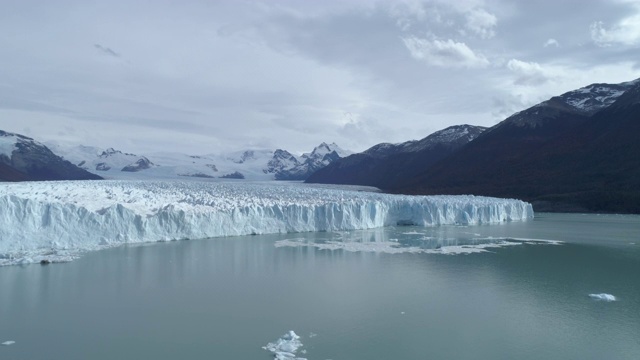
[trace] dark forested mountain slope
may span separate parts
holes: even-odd
[[[337,160],[312,174],[306,182],[319,183],[348,184],[374,186],[381,188],[390,187],[404,179],[411,178],[423,172],[433,164],[449,155],[459,148],[480,135],[486,128],[470,125],[459,125],[450,127],[432,134],[424,139],[397,144],[379,144],[361,153],[354,154]]]
[[[595,105],[589,100],[593,94],[585,90],[590,88],[607,89],[607,84],[597,84],[565,94],[514,115],[492,128],[448,158],[436,164],[426,171],[412,178],[406,178],[390,187],[393,191],[424,194],[471,194],[520,198],[532,201],[538,210],[629,212],[640,213],[640,81],[611,85],[606,100]],[[583,107],[584,103],[591,103],[590,107]],[[601,94],[594,96],[602,99]]]
[[[100,179],[102,178],[90,173],[76,166],[56,155],[44,145],[28,137],[17,134],[5,132],[0,130],[0,181],[52,180],[77,180]]]

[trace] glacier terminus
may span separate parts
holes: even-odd
[[[340,188],[297,183],[174,181],[115,181],[77,181],[31,182],[4,184],[0,189],[0,265],[46,261],[64,261],[73,259],[83,252],[122,244],[258,234],[358,230],[400,225],[433,226],[456,224],[468,225],[528,220],[534,218],[531,204],[518,200],[471,196],[416,196],[383,194],[363,188]]]

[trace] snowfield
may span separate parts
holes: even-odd
[[[533,211],[530,204],[518,200],[468,196],[410,196],[322,187],[297,183],[141,181],[56,181],[0,184],[0,265],[46,261],[63,261],[72,259],[82,252],[121,244],[255,234],[353,230],[396,225],[408,225],[433,226],[447,224],[478,224],[533,219]]]

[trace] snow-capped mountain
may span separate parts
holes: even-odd
[[[471,141],[481,134],[487,128],[465,124],[452,126],[435,132],[421,140],[413,140],[396,144],[384,143],[376,145],[364,151],[364,153],[374,156],[388,156],[393,154],[423,151],[439,145],[464,144]]]
[[[300,160],[289,152],[285,150],[277,149],[273,154],[272,158],[267,162],[267,167],[264,169],[265,173],[277,173],[291,169],[296,167],[300,165]]]
[[[604,83],[592,84],[587,86],[573,91],[568,92],[560,96],[566,103],[577,109],[585,112],[590,115],[613,104],[620,96],[640,82],[640,79],[637,80],[615,84],[602,84]]]
[[[129,153],[124,153],[118,150],[112,148],[102,149],[96,147],[80,145],[78,146],[63,146],[54,142],[48,142],[47,145],[57,154],[78,166],[88,171],[98,174],[103,174],[111,170],[120,171],[127,166],[134,165],[142,157]]]
[[[31,138],[18,134],[6,132],[0,130],[0,181],[52,180],[78,180],[82,179],[87,180],[100,179],[100,177],[81,169],[53,153],[49,148]]]
[[[128,179],[205,178],[215,178],[261,180],[304,180],[312,172],[349,153],[334,144],[328,145],[324,143],[315,148],[311,153],[304,154],[298,157],[285,150],[279,149],[275,150],[257,149],[245,150],[220,154],[210,154],[198,156],[175,153],[153,153],[142,155],[133,154],[110,148],[105,150],[89,146],[67,146],[50,142],[49,146],[66,159],[88,171],[110,179]],[[295,172],[295,176],[290,176],[289,171]]]
[[[594,84],[560,95],[513,115],[486,131],[475,140],[423,172],[411,178],[404,178],[394,184],[392,191],[416,194],[469,194],[518,198],[533,202],[537,210],[556,211],[640,212],[640,120],[640,79],[619,84]]]
[[[555,96],[532,107],[517,113],[506,119],[502,124],[531,127],[543,126],[546,122],[561,118],[565,122],[573,123],[592,115],[597,112],[611,105],[615,101],[624,93],[635,85],[640,82],[640,79],[632,81],[615,84],[592,84],[579,89],[567,92],[559,96]]]
[[[462,146],[478,137],[487,128],[471,125],[461,125],[449,127],[436,132],[420,140],[414,140],[396,144],[384,143],[376,145],[361,153],[342,158],[319,170],[308,178],[306,182],[346,184],[374,186],[382,188],[386,188],[398,178],[409,177],[414,174],[422,171]]]
[[[275,177],[278,180],[305,180],[315,172],[339,159],[352,154],[352,152],[342,149],[336,143],[327,144],[323,142],[310,153],[303,154],[296,165],[291,168],[276,172]]]

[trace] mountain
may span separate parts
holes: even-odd
[[[143,156],[141,156],[137,161],[122,168],[121,171],[132,172],[136,172],[148,169],[156,165],[150,161],[150,160]]]
[[[285,150],[252,149],[220,154],[192,155],[165,152],[140,155],[124,152],[111,148],[105,150],[89,146],[65,145],[57,143],[48,143],[51,148],[66,159],[88,171],[110,179],[150,179],[205,178],[229,178],[253,180],[303,180],[312,172],[341,157],[351,154],[336,145],[323,143],[311,152],[298,157]]]
[[[302,155],[297,164],[290,168],[277,171],[275,175],[276,180],[305,180],[315,172],[340,159],[351,154],[351,152],[340,148],[336,143],[328,144],[323,142],[319,146],[315,147],[311,153],[306,153]]]
[[[416,194],[470,194],[504,197],[514,197],[533,202],[536,210],[563,211],[631,212],[640,213],[640,116],[640,79],[620,84],[594,84],[561,95],[513,115],[490,129],[455,153],[416,176],[404,178],[388,187],[393,191]]]
[[[267,162],[267,166],[264,170],[265,173],[280,173],[289,169],[295,168],[300,165],[300,160],[295,156],[285,150],[277,149],[273,154],[272,158]]]
[[[134,154],[122,152],[113,148],[109,148],[105,150],[96,147],[80,145],[78,146],[62,146],[56,143],[46,143],[55,153],[60,155],[65,159],[90,172],[102,175],[111,170],[118,171],[128,166],[136,163],[141,158]]]
[[[383,189],[392,187],[399,181],[406,178],[411,178],[424,171],[438,161],[446,157],[461,147],[479,136],[487,128],[471,125],[461,125],[449,127],[436,132],[418,141],[410,141],[398,144],[381,143],[361,153],[355,154],[337,160],[316,172],[306,180],[311,183],[327,183],[375,186]]]
[[[94,180],[101,179],[101,177],[81,169],[53,153],[49,148],[31,138],[18,134],[6,132],[0,130],[0,181],[25,181],[48,180]]]

